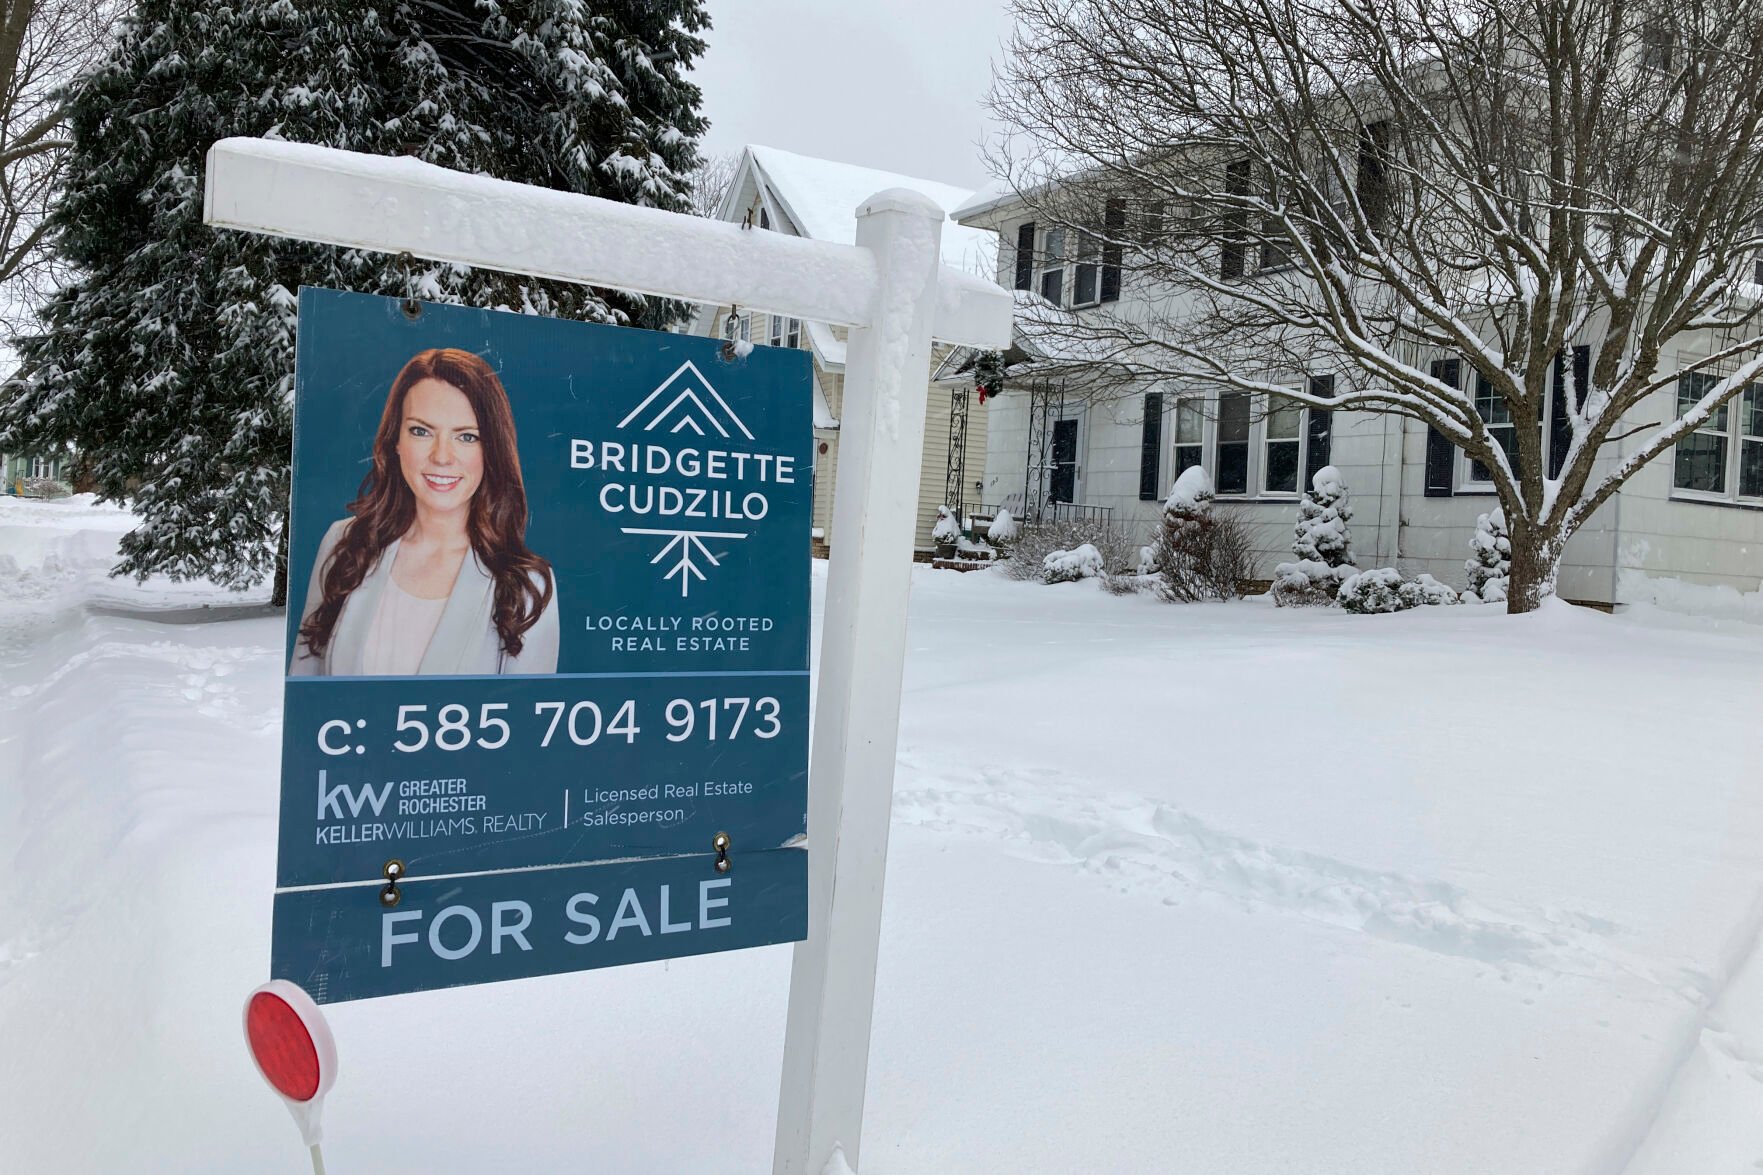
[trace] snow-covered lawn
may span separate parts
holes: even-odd
[[[1370,618],[1246,603],[1178,607],[1103,595],[1091,582],[1046,589],[982,575],[923,572],[915,587],[863,1175],[988,1172],[1630,1172],[1638,1174],[1753,1172],[1763,1148],[1763,761],[1763,629],[1556,609],[1523,619],[1465,606]],[[210,588],[107,580],[101,571],[127,516],[87,505],[0,502],[0,1163],[6,1171],[300,1172],[306,1160],[286,1115],[255,1079],[238,1035],[239,1003],[267,968],[278,740],[280,623]],[[768,1171],[790,954],[777,948],[333,1007],[343,1072],[326,1114],[332,1171]]]

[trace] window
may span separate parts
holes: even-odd
[[[1263,487],[1266,493],[1296,494],[1298,490],[1303,424],[1303,406],[1280,397],[1270,398],[1263,431],[1264,440]]]
[[[1493,386],[1478,372],[1475,376],[1475,407],[1487,431],[1504,452],[1510,469],[1515,477],[1519,476],[1520,470],[1516,425],[1512,419],[1509,404],[1504,397],[1497,394]],[[1491,470],[1478,460],[1472,460],[1468,480],[1477,483],[1491,483],[1493,479]]]
[[[1161,489],[1161,450],[1163,398],[1162,394],[1153,392],[1146,395],[1144,399],[1139,494],[1140,500],[1157,500]]]
[[[1106,240],[1102,248],[1099,299],[1104,302],[1117,301],[1120,295],[1123,252],[1123,241],[1127,232],[1125,200],[1118,198],[1107,200],[1104,212],[1103,229]]]
[[[1706,424],[1676,444],[1674,484],[1675,489],[1714,494],[1727,494],[1728,404],[1720,407]],[[1678,387],[1678,413],[1680,417],[1704,397],[1720,378],[1709,373],[1691,372],[1680,377]]]
[[[762,205],[759,211],[759,227],[762,229],[770,229],[771,224],[768,212]]]
[[[1653,20],[1648,22],[1641,28],[1641,41],[1640,62],[1643,67],[1668,72],[1672,68],[1674,40],[1671,28],[1663,21]]]
[[[1220,273],[1223,278],[1238,278],[1244,276],[1249,234],[1249,218],[1247,210],[1231,209],[1225,213],[1220,250]],[[1225,194],[1229,197],[1244,197],[1250,192],[1251,164],[1246,159],[1228,164],[1225,170]]]
[[[1331,463],[1333,410],[1310,407],[1307,412],[1306,461],[1302,489],[1309,489],[1313,484],[1315,474]],[[1307,382],[1309,392],[1318,398],[1333,399],[1335,392],[1335,376],[1331,374],[1311,375]]]
[[[769,316],[768,344],[774,347],[798,348],[800,343],[800,320],[773,314]]]
[[[1018,226],[1014,264],[1014,288],[1020,290],[1030,290],[1034,288],[1034,254],[1036,238],[1036,224],[1031,221]]]
[[[1591,348],[1581,344],[1571,349],[1571,368],[1566,355],[1557,352],[1553,365],[1553,387],[1547,414],[1549,425],[1546,450],[1548,454],[1548,475],[1551,479],[1560,477],[1572,442],[1572,414],[1569,407],[1582,408],[1590,382]]]
[[[1749,384],[1740,395],[1714,412],[1708,423],[1678,442],[1675,456],[1674,489],[1697,493],[1749,499],[1763,498],[1763,384]],[[1711,390],[1721,377],[1712,373],[1686,373],[1679,378],[1678,411],[1681,416]]]
[[[1740,410],[1740,428],[1739,492],[1740,497],[1763,497],[1763,385],[1751,384],[1743,393]]]
[[[1178,477],[1189,468],[1203,464],[1203,444],[1204,402],[1199,396],[1182,398],[1177,403],[1175,415],[1174,462],[1173,476]]]
[[[1390,176],[1391,146],[1391,124],[1386,120],[1362,125],[1359,138],[1355,188],[1360,208],[1371,231],[1380,231],[1387,226],[1393,205],[1394,189]]]
[[[1423,492],[1425,496],[1434,497],[1452,496],[1454,489],[1454,461],[1455,447],[1447,436],[1435,428],[1428,425],[1425,450]],[[1453,388],[1460,388],[1461,361],[1455,358],[1434,360],[1430,366],[1430,375]]]
[[[1063,227],[1049,227],[1044,233],[1041,253],[1037,260],[1040,266],[1039,291],[1042,297],[1055,306],[1063,306],[1064,271],[1066,258],[1065,231]]]
[[[1099,300],[1098,273],[1102,250],[1102,240],[1094,233],[1082,232],[1078,234],[1077,258],[1074,272],[1072,306],[1085,306],[1093,304]]]
[[[1247,392],[1221,393],[1218,403],[1215,486],[1218,494],[1246,494],[1248,490],[1248,472],[1251,424],[1251,397]]]
[[[31,461],[31,471],[30,475],[34,480],[53,477],[53,464],[49,459],[41,457],[34,457]]]
[[[1285,236],[1285,231],[1280,218],[1270,215],[1262,219],[1259,265],[1261,272],[1285,268],[1293,264],[1292,246]],[[1266,197],[1270,205],[1277,207],[1279,202],[1270,185]]]

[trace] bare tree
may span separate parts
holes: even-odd
[[[717,216],[739,169],[741,157],[738,153],[704,154],[700,164],[691,174],[691,210],[695,215],[713,218]]]
[[[51,254],[45,247],[46,213],[56,190],[66,149],[71,146],[62,89],[96,59],[121,8],[110,0],[0,0],[0,323],[14,330],[55,279]]]
[[[1082,335],[1117,376],[1176,378],[1324,406],[1388,411],[1423,421],[1485,469],[1504,509],[1514,549],[1509,609],[1529,612],[1552,590],[1565,542],[1635,471],[1708,422],[1763,369],[1763,328],[1753,276],[1763,237],[1763,7],[1740,0],[1013,0],[1018,25],[991,102],[1012,133],[993,158],[1040,220],[1068,226],[1142,295],[1043,327]],[[1659,368],[1670,343],[1691,334],[1710,341],[1690,380]],[[1541,429],[1551,383],[1567,386],[1547,450]],[[1295,376],[1335,372],[1333,399],[1317,396]]]

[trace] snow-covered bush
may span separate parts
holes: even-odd
[[[1073,549],[1050,552],[1043,560],[1043,577],[1048,584],[1071,582],[1103,575],[1105,566],[1102,554],[1094,545],[1086,543]]]
[[[947,504],[938,508],[937,519],[932,532],[933,541],[942,545],[954,545],[962,536],[962,528],[954,511]]]
[[[1506,601],[1511,567],[1511,547],[1501,507],[1478,516],[1476,529],[1470,541],[1471,556],[1464,565],[1469,577],[1469,586],[1460,599],[1467,603],[1492,603]]]
[[[1337,601],[1344,610],[1355,613],[1383,613],[1400,611],[1416,605],[1404,601],[1400,591],[1404,581],[1399,571],[1386,567],[1359,572],[1350,576],[1341,583],[1337,595]]]
[[[31,498],[52,499],[66,497],[72,493],[71,487],[55,478],[47,477],[24,478],[21,483],[21,496]]]
[[[1015,540],[1020,532],[1020,526],[1007,508],[1000,508],[989,525],[986,538],[995,545],[1009,543]]]
[[[1327,466],[1316,473],[1300,504],[1292,549],[1298,560],[1279,564],[1274,571],[1273,600],[1281,606],[1330,603],[1343,580],[1356,570],[1352,565],[1350,521],[1353,514],[1345,481],[1336,467]]]
[[[1336,600],[1344,610],[1355,613],[1368,614],[1395,612],[1428,605],[1449,605],[1458,603],[1456,592],[1429,574],[1423,574],[1412,580],[1406,580],[1396,568],[1385,567],[1350,574],[1340,585]]]
[[[1160,579],[1159,590],[1166,599],[1180,602],[1235,598],[1250,566],[1248,532],[1238,515],[1231,513],[1214,514],[1211,508],[1215,493],[1210,477],[1202,467],[1196,466],[1186,469],[1177,480],[1165,504],[1160,530],[1151,549],[1151,561]]]
[[[1087,544],[1099,551],[1104,563],[1104,573],[1134,569],[1142,536],[1137,530],[1120,524],[1090,519],[1053,519],[1038,523],[1019,523],[1017,537],[1009,543],[1009,559],[1003,563],[1006,574],[1021,580],[1042,581],[1045,558],[1054,552],[1074,550]]]

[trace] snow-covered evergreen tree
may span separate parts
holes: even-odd
[[[310,284],[424,298],[591,320],[663,325],[681,308],[635,296],[448,265],[418,265],[413,275],[393,257],[205,228],[201,222],[204,155],[214,140],[231,135],[267,136],[421,160],[495,177],[684,211],[702,130],[699,90],[683,76],[705,46],[697,34],[709,25],[700,0],[241,0],[141,0],[106,61],[72,94],[73,148],[65,194],[53,221],[62,257],[82,276],[42,308],[43,332],[19,341],[24,373],[0,394],[0,449],[42,450],[72,442],[104,497],[132,496],[143,525],[125,538],[119,573],[206,576],[239,587],[259,580],[278,559],[288,484],[295,289]]]
[[[1325,603],[1334,596],[1341,582],[1354,572],[1350,526],[1352,511],[1347,487],[1338,469],[1329,465],[1316,472],[1300,504],[1293,546],[1297,561],[1276,565],[1272,595],[1281,605],[1310,602]]]
[[[938,507],[937,518],[932,531],[932,538],[937,544],[952,545],[962,537],[962,527],[953,510],[947,504]]]
[[[1464,602],[1496,603],[1506,601],[1511,565],[1511,547],[1502,509],[1497,509],[1478,516],[1476,529],[1470,540],[1471,556],[1465,563],[1470,587],[1462,595]]]

